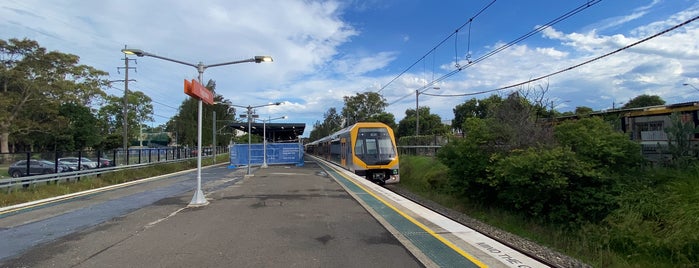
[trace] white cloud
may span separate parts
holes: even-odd
[[[243,59],[260,54],[274,56],[274,63],[216,67],[206,70],[203,78],[217,81],[217,92],[239,105],[256,105],[274,101],[287,101],[284,105],[259,110],[272,116],[289,115],[291,121],[313,123],[330,107],[342,108],[342,96],[380,88],[408,66],[390,66],[405,57],[411,58],[419,56],[396,48],[390,51],[372,51],[368,46],[353,54],[341,53],[340,49],[351,44],[354,37],[362,34],[341,17],[346,8],[360,9],[382,3],[376,2],[360,7],[365,2],[349,4],[343,1],[241,1],[213,0],[202,6],[196,2],[182,0],[68,1],[8,0],[0,3],[1,39],[27,36],[49,49],[80,55],[82,63],[111,72],[111,79],[123,79],[123,73],[116,74],[116,67],[123,65],[121,50],[126,45],[159,55],[188,62],[209,64]],[[456,74],[440,83],[436,94],[472,93],[508,85],[563,69],[629,44],[699,14],[697,6],[664,19],[621,31],[628,24],[639,24],[661,2],[656,1],[605,21],[607,27],[597,24],[587,30],[577,30],[548,28],[541,33],[542,40],[527,40]],[[596,109],[647,92],[657,92],[663,97],[676,97],[677,92],[691,92],[691,88],[680,86],[685,81],[699,86],[699,47],[696,40],[699,32],[696,22],[658,38],[599,61],[532,84],[533,86],[549,84],[551,97],[566,102],[571,108],[584,103]],[[186,97],[182,92],[182,79],[196,78],[197,72],[191,67],[152,58],[138,58],[137,73],[132,72],[130,77],[139,80],[130,87],[143,91],[154,99],[175,107]],[[443,59],[428,63],[437,67],[434,74],[424,68],[420,71],[411,70],[381,92],[388,102],[397,102],[388,108],[400,121],[406,109],[415,109],[415,90],[425,85],[432,76],[438,77],[455,69],[453,45],[437,53]],[[453,118],[453,106],[473,97],[482,98],[490,94],[455,97],[420,96],[420,104],[429,106],[444,119]],[[474,57],[499,46],[503,42],[491,41],[487,47],[473,49]],[[421,36],[407,30],[402,36],[404,42],[412,43]],[[156,113],[170,117],[176,111],[156,105]]]

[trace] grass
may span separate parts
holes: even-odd
[[[63,195],[83,191],[136,180],[175,172],[189,169],[196,168],[196,159],[180,162],[158,164],[141,168],[124,170],[103,174],[99,176],[85,176],[78,181],[72,178],[70,182],[60,181],[59,183],[45,184],[43,183],[33,184],[26,188],[17,187],[0,189],[0,207],[8,206]],[[228,161],[228,155],[223,154],[216,157],[216,163],[222,163]],[[213,158],[202,158],[202,166],[211,165]]]
[[[415,193],[489,224],[539,243],[581,260],[595,267],[699,267],[699,207],[699,164],[680,169],[670,168],[640,169],[618,179],[626,181],[619,197],[619,208],[598,224],[588,224],[575,229],[552,225],[526,217],[514,212],[452,196],[434,189],[446,178],[446,167],[433,158],[402,156],[401,161],[401,186]]]

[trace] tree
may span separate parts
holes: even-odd
[[[57,129],[56,132],[62,132],[67,134],[72,147],[63,148],[66,150],[81,150],[98,145],[101,141],[101,137],[96,118],[88,107],[83,106],[72,103],[67,103],[62,105],[59,109],[60,120],[64,121],[66,127],[62,129]],[[57,148],[60,144],[56,144]]]
[[[153,121],[152,115],[153,111],[153,107],[151,102],[151,98],[139,91],[130,91],[127,95],[127,141],[134,140],[141,133],[140,128],[144,122]],[[123,97],[110,95],[105,98],[105,103],[98,112],[98,118],[102,121],[107,123],[104,130],[107,133],[116,133],[123,138],[123,124],[124,120],[123,107]]]
[[[339,115],[334,107],[330,107],[324,115],[324,122],[316,121],[313,129],[309,135],[309,140],[314,141],[329,135],[341,129],[342,125],[342,117]]]
[[[347,96],[343,97],[345,103],[341,113],[346,121],[346,126],[359,122],[365,121],[375,115],[383,113],[385,109],[388,105],[385,99],[379,93],[371,92],[364,93],[358,93],[354,96]]]
[[[395,132],[397,129],[397,125],[395,121],[395,117],[392,113],[383,112],[378,114],[374,114],[365,121],[370,122],[380,122],[385,124],[392,128]]]
[[[9,142],[12,135],[26,134],[37,131],[44,132],[54,121],[61,103],[74,103],[88,106],[94,97],[105,95],[101,88],[108,83],[104,77],[107,73],[85,65],[79,65],[79,56],[61,53],[56,51],[48,52],[35,41],[24,39],[11,39],[8,41],[0,40],[0,106],[0,152],[5,153],[9,152]],[[19,137],[14,140],[31,139],[29,136]],[[31,117],[45,119],[41,121],[32,121]]]
[[[592,108],[584,106],[577,106],[575,110],[575,115],[582,116],[588,115],[594,111]]]
[[[483,119],[488,117],[489,113],[493,108],[502,103],[502,98],[498,95],[492,95],[485,99],[480,100],[473,98],[463,103],[458,105],[453,109],[454,115],[454,119],[452,122],[452,129],[459,131],[464,131],[463,126],[464,122],[469,118],[479,118]]]
[[[550,145],[554,142],[551,128],[541,124],[537,120],[540,110],[540,105],[534,105],[527,99],[515,91],[507,97],[503,102],[492,110],[492,114],[488,117],[494,119],[493,124],[489,126],[497,136],[495,138],[498,148],[503,151],[508,151],[514,149],[522,149],[530,147],[546,146]]]
[[[235,122],[239,122],[236,118],[237,109],[232,106],[232,102],[221,95],[216,93],[216,82],[213,80],[209,80],[206,86],[214,95],[215,105],[203,105],[202,124],[202,145],[204,146],[209,144],[213,144],[213,135],[212,131],[213,121],[213,113],[216,112],[216,142],[215,146],[224,146],[228,144],[232,138],[230,130],[228,133],[219,131],[227,128],[226,125]],[[192,99],[198,105],[198,100]],[[248,112],[245,109],[244,112]],[[245,141],[247,142],[247,137]]]
[[[641,163],[643,158],[641,154],[640,145],[628,138],[624,133],[614,130],[610,124],[598,117],[589,117],[578,120],[565,121],[555,127],[554,135],[556,139],[561,146],[569,148],[587,162],[594,163],[594,167],[599,168],[622,171],[635,166]]]
[[[664,105],[666,103],[663,99],[656,95],[652,95],[642,94],[632,99],[623,106],[622,109],[638,108],[643,107],[660,105]]]
[[[213,143],[213,113],[216,113],[216,146],[225,146],[232,138],[232,131],[226,131],[228,123],[239,122],[236,118],[236,108],[232,107],[232,102],[221,95],[216,93],[216,82],[213,80],[208,80],[206,86],[214,95],[214,105],[203,105],[202,114],[202,145],[206,146]],[[168,121],[165,126],[165,130],[171,133],[175,138],[177,145],[193,146],[197,146],[198,108],[198,99],[192,98],[187,98],[180,104],[177,114]],[[247,143],[247,136],[245,136],[245,143]],[[252,139],[258,139],[253,136]]]
[[[182,101],[178,109],[178,113],[168,121],[166,129],[169,131],[174,133],[176,138],[176,142],[178,146],[195,146],[197,143],[197,121],[198,103],[196,99],[192,98],[187,98]]]
[[[430,107],[419,107],[420,112],[419,129],[419,135],[441,135],[449,132],[448,127],[441,122],[441,116],[434,114],[430,114]],[[405,117],[399,122],[397,134],[398,137],[414,136],[416,128],[416,114],[414,109],[407,109],[405,113]]]

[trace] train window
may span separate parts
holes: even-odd
[[[390,163],[396,156],[393,143],[390,136],[385,128],[360,128],[358,131],[357,143],[355,147],[355,154],[363,161],[367,164],[375,165],[377,164],[381,165]],[[361,147],[358,151],[357,147]],[[359,152],[362,152],[361,156]]]
[[[363,155],[364,155],[364,140],[362,139],[358,139],[355,146],[355,154],[360,157]]]

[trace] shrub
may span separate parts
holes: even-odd
[[[615,200],[614,196],[615,182],[594,169],[592,164],[579,158],[570,149],[559,147],[551,149],[536,149],[532,148],[514,153],[505,157],[495,156],[493,164],[489,169],[488,185],[496,190],[498,200],[512,209],[520,211],[532,216],[543,217],[553,223],[571,223],[594,222],[600,221],[611,211],[615,208]]]
[[[492,144],[495,136],[489,127],[490,120],[486,120],[475,118],[468,118],[464,125],[464,129],[468,129],[468,134],[465,139],[459,140],[455,140],[444,146],[438,151],[437,156],[440,161],[449,168],[449,177],[444,189],[445,193],[454,194],[460,196],[473,197],[477,200],[490,201],[496,194],[486,185],[487,179],[487,168],[489,164],[489,160],[494,150]]]
[[[566,121],[555,127],[554,135],[559,143],[561,145],[569,148],[587,161],[595,164],[595,166],[604,168],[611,171],[623,171],[640,164],[643,159],[641,153],[640,145],[630,140],[625,134],[613,130],[611,126],[600,118],[596,117],[591,117],[573,121]]]

